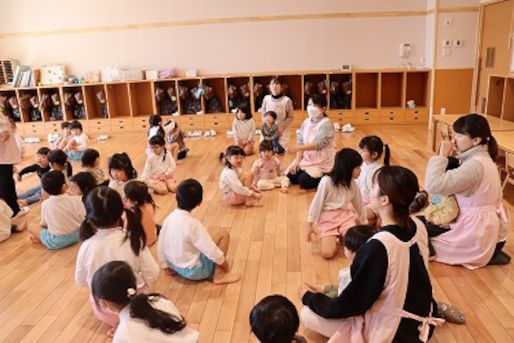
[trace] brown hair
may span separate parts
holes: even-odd
[[[453,125],[453,130],[458,133],[466,135],[473,139],[476,138],[481,138],[480,145],[488,145],[488,151],[492,159],[495,160],[498,154],[498,147],[497,143],[495,139],[492,135],[490,127],[488,122],[486,118],[481,115],[474,113],[460,117]]]

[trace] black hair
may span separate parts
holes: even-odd
[[[51,150],[47,147],[42,147],[40,148],[36,151],[37,156],[38,155],[41,155],[48,156],[48,155]]]
[[[294,338],[299,327],[299,317],[296,309],[293,303],[288,299],[281,295],[271,295],[264,298],[253,307],[250,313],[249,320],[252,331],[261,343],[290,343]]]
[[[112,228],[118,226],[122,226],[122,216],[124,212],[127,220],[125,236],[123,242],[129,239],[132,250],[137,257],[146,245],[146,236],[141,223],[141,216],[134,212],[124,208],[120,194],[114,189],[104,186],[99,186],[90,191],[85,199],[86,216],[80,227],[80,237],[81,241],[85,241],[94,235],[96,230],[104,228]]]
[[[137,178],[137,171],[133,166],[131,161],[129,157],[126,153],[116,153],[111,156],[108,163],[109,173],[111,176],[111,170],[115,169],[116,170],[120,170],[124,171],[127,176],[129,180]]]
[[[199,181],[192,179],[187,179],[179,183],[176,190],[176,199],[178,208],[183,209],[181,210],[191,211],[195,208],[200,205],[203,199],[203,188]]]
[[[377,183],[380,191],[380,195],[386,195],[388,198],[393,210],[393,216],[400,227],[414,230],[414,224],[409,215],[419,212],[428,205],[428,194],[424,191],[420,191],[417,176],[409,169],[399,166],[384,166],[377,170],[373,177],[373,182]]]
[[[275,76],[270,80],[270,84],[272,83],[277,84],[282,86],[283,82],[281,77],[277,76]]]
[[[328,105],[326,96],[323,94],[316,93],[311,95],[310,99],[314,105],[320,106],[321,107],[326,108],[327,106]]]
[[[240,147],[236,145],[232,145],[228,147],[227,148],[225,153],[221,153],[220,152],[219,159],[221,163],[224,159],[225,165],[227,167],[232,169],[232,165],[229,161],[229,157],[236,155],[240,155],[244,157],[246,155],[245,154],[244,150]]]
[[[99,152],[95,149],[90,148],[85,150],[83,154],[81,160],[83,168],[84,167],[94,167],[95,162],[100,156]]]
[[[165,136],[165,132],[161,124],[162,123],[162,119],[160,115],[156,114],[149,116],[149,122],[150,128],[153,127],[158,126],[159,128],[156,134],[164,137]]]
[[[67,121],[63,121],[61,124],[61,129],[70,128],[71,128],[71,123]]]
[[[139,206],[142,206],[147,203],[151,204],[154,208],[156,207],[155,202],[150,193],[148,186],[144,182],[137,180],[131,180],[126,183],[124,187],[124,191],[126,198],[130,200],[135,203],[135,210],[140,212]]]
[[[72,182],[76,184],[79,188],[83,196],[88,195],[86,194],[97,186],[97,184],[96,180],[92,174],[88,172],[80,172],[70,177],[70,182]]]
[[[264,115],[264,117],[268,116],[272,117],[275,121],[277,118],[277,113],[274,111],[267,111]]]
[[[360,154],[353,149],[349,148],[344,148],[336,153],[334,162],[334,166],[331,171],[327,174],[331,179],[335,186],[343,186],[349,188],[351,184],[353,177],[353,170],[361,165],[362,165],[362,158]]]
[[[446,168],[446,171],[458,168],[460,165],[460,160],[453,156],[449,156],[448,159],[448,164]]]
[[[129,306],[131,317],[143,320],[147,326],[153,329],[158,329],[167,334],[172,334],[180,331],[186,327],[185,319],[176,315],[157,309],[153,304],[160,298],[165,298],[160,294],[156,293],[146,294],[131,294],[128,290],[136,291],[137,287],[134,272],[128,263],[121,261],[110,261],[103,265],[94,273],[91,285],[91,289],[94,300],[98,307],[100,300],[108,301],[120,306]]]
[[[41,184],[44,191],[51,195],[58,195],[62,193],[62,189],[65,184],[65,178],[63,173],[55,170],[51,170],[43,175],[41,179]]]
[[[240,111],[244,113],[245,115],[245,119],[243,120],[248,120],[252,118],[253,116],[251,112],[250,107],[247,105],[241,105],[236,108],[236,116],[239,111]]]
[[[151,145],[158,145],[162,147],[166,146],[165,145],[165,141],[164,136],[158,135],[154,135],[154,136],[150,138],[149,143]],[[167,150],[168,149],[164,149],[164,151],[162,161],[164,162],[166,158]]]
[[[350,228],[346,233],[343,240],[345,247],[350,251],[355,253],[358,249],[368,241],[377,231],[372,227],[368,225],[357,225]]]
[[[272,141],[268,140],[263,140],[259,145],[259,151],[262,152],[269,151],[273,151],[273,145]]]
[[[493,136],[488,122],[486,118],[481,115],[473,113],[463,116],[462,116],[453,123],[453,130],[458,133],[467,135],[472,139],[477,138],[481,139],[480,145],[488,145],[488,151],[492,159],[495,160],[498,154],[498,146],[496,140]]]
[[[82,124],[77,120],[73,120],[70,124],[70,129],[80,129],[82,131],[83,129]]]
[[[373,135],[374,136],[369,136],[363,137],[359,143],[359,149],[366,149],[370,154],[377,153],[377,159],[379,159],[384,152],[384,156],[383,163],[386,166],[390,165],[390,149],[388,144],[384,144],[381,138]]]
[[[66,172],[66,176],[70,177],[73,173],[71,164],[68,162],[68,158],[66,154],[63,150],[57,149],[56,149],[49,152],[47,157],[50,164],[56,164],[65,168]]]

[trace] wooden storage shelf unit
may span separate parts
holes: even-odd
[[[326,90],[327,101],[328,103],[328,90],[329,80],[327,74],[305,74],[303,77],[303,104],[302,109],[306,110],[311,93],[312,95],[320,92],[320,88]]]
[[[128,116],[129,114],[133,117],[142,116],[148,116],[156,113],[154,106],[154,93],[152,90],[152,83],[148,82],[129,82],[128,85],[130,102],[129,113],[123,112],[122,116]]]
[[[209,78],[202,79],[202,83],[204,87],[212,88],[214,94],[204,94],[202,98],[203,106],[205,113],[225,113],[228,111],[227,106],[227,96],[225,84],[225,78],[221,77]],[[212,96],[211,98],[207,99],[208,96]]]
[[[251,94],[253,94],[252,86],[250,82],[250,77],[246,76],[227,76],[226,79],[226,94],[227,112],[232,113],[240,104],[248,103],[250,107],[253,101],[250,95],[248,98],[244,98],[243,92],[246,91],[247,87]],[[229,89],[231,90],[229,94]]]
[[[429,71],[407,71],[406,74],[405,97],[404,101],[407,102],[411,100],[415,102],[416,107],[426,108],[428,103],[429,79]]]
[[[159,114],[162,116],[166,115],[170,115],[178,111],[178,96],[177,81],[173,79],[168,79],[166,80],[157,80],[153,82],[153,94],[155,113]],[[158,103],[156,98],[158,90],[162,90],[162,100]]]
[[[63,103],[62,88],[58,87],[39,87],[39,100],[42,117],[45,122],[51,121],[62,120],[64,119]],[[50,104],[49,108],[44,106],[44,101]],[[50,97],[50,100],[47,98]]]
[[[356,97],[356,109],[374,109],[378,108],[378,93],[377,95],[379,74],[378,72],[356,72],[355,76]]]
[[[39,105],[39,97],[37,88],[21,88],[16,90],[19,107],[20,119],[24,122],[30,122],[34,118],[41,118],[42,119],[40,110]],[[23,106],[22,102],[26,101],[27,97],[31,106]]]
[[[505,88],[505,78],[501,77],[491,76],[489,80],[489,84],[486,113],[493,116],[501,117],[502,113],[503,103],[503,96]]]
[[[510,121],[514,121],[514,79],[508,78],[506,81],[505,88],[505,92],[503,106],[503,112],[502,119],[508,120]]]
[[[196,88],[201,86],[202,84],[200,79],[182,79],[178,81],[179,98],[179,102],[178,106],[179,112],[182,115],[186,114],[191,115],[195,115],[201,112],[205,113],[201,98],[195,98],[194,94],[193,94]]]
[[[282,80],[283,93],[291,98],[293,105],[294,110],[302,110],[303,96],[303,92],[302,79],[301,75],[283,75],[278,77]]]
[[[380,75],[380,108],[402,108],[404,101],[403,97],[404,83],[404,72],[382,72]]]
[[[117,117],[129,117],[131,114],[131,107],[129,91],[129,87],[127,83],[112,83],[106,85],[106,94],[108,110],[109,118],[113,119]],[[150,99],[149,99],[151,104],[151,97]]]
[[[85,106],[84,91],[83,86],[79,85],[72,85],[68,86],[62,86],[62,97],[64,116],[65,120],[82,119],[86,119],[85,110]],[[67,99],[70,97],[74,97],[69,102],[71,106],[67,106]],[[82,101],[82,103],[79,102]]]
[[[353,93],[352,73],[330,73],[328,80],[328,91],[327,91],[329,102],[329,109],[351,109],[353,101],[352,97]]]
[[[107,104],[106,87],[104,84],[93,84],[91,85],[84,85],[83,90],[84,100],[86,112],[86,118],[90,120],[94,119],[103,118],[108,118],[109,116],[108,108]],[[102,101],[105,100],[105,103]]]

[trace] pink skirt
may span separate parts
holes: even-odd
[[[318,223],[319,237],[336,236],[340,234],[344,236],[347,231],[353,226],[357,225],[356,218],[356,213],[352,205],[349,203],[348,208],[344,208],[332,210],[327,210],[322,212],[319,219]]]
[[[249,197],[250,196],[245,196],[231,191],[224,194],[223,199],[228,205],[240,205],[245,204]]]

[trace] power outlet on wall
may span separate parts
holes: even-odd
[[[463,46],[463,40],[461,39],[457,39],[453,40],[453,47],[458,48],[464,47]]]
[[[451,41],[448,39],[443,39],[442,42],[442,47],[445,48],[450,48],[451,46]]]

